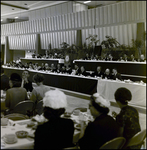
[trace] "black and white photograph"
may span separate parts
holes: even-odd
[[[82,1],[71,1],[1,1],[1,50],[0,48],[1,82],[1,149],[60,149],[64,150],[73,149],[146,149],[146,47],[146,1]]]

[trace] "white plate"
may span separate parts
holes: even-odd
[[[13,144],[17,142],[17,136],[14,140],[14,141],[9,142],[11,141],[7,141],[7,139],[4,135],[2,138],[5,143],[9,144]]]

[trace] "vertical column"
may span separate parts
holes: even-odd
[[[41,54],[41,49],[40,38],[40,34],[36,34],[36,39],[35,43],[36,55],[39,54]]]

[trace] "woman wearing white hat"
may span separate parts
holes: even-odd
[[[101,96],[97,93],[95,93],[92,97],[91,95],[91,100],[89,106],[90,112],[94,119],[94,121],[89,123],[84,132],[84,127],[82,123],[81,126],[81,131],[79,143],[80,149],[99,149],[103,144],[112,139],[118,137],[119,132],[119,128],[116,122],[112,117],[108,115],[110,104],[110,102],[106,100]]]
[[[57,90],[51,90],[45,93],[45,97],[43,98],[44,116],[44,117],[49,120],[47,122],[43,124],[38,126],[35,132],[35,138],[34,149],[61,149],[67,147],[71,147],[73,146],[72,142],[73,140],[74,128],[74,124],[72,120],[70,119],[60,118],[60,117],[65,111],[66,106],[67,108],[67,104],[66,95],[62,92],[56,89]]]

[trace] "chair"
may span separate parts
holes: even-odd
[[[26,100],[26,101],[19,102],[18,105],[17,103],[12,112],[13,113],[19,113],[24,115],[28,115],[29,117],[33,115],[34,106],[35,106],[34,102],[30,100]]]
[[[102,145],[99,149],[121,149],[125,143],[126,141],[127,140],[123,137],[119,137],[115,138],[109,141]]]
[[[5,115],[4,118],[6,118],[10,119],[14,121],[19,120],[23,120],[28,119],[30,118],[26,115],[21,114],[17,113],[13,113],[11,114]]]
[[[41,100],[36,104],[35,113],[36,114],[41,115],[43,112],[43,100]]]
[[[140,146],[136,149],[140,149],[141,147],[144,143],[144,141],[146,137],[146,129],[145,129],[141,131],[136,134],[124,145],[123,149],[127,148],[128,147],[138,146],[136,145]]]

